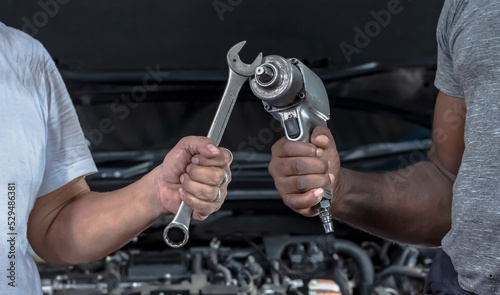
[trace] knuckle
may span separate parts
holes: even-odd
[[[309,156],[314,157],[316,156],[316,153],[317,147],[311,144],[309,144],[309,148],[308,152],[307,152]]]
[[[280,139],[271,147],[271,150],[272,154],[277,154],[277,155],[281,154],[282,147],[284,142],[284,137]]]
[[[205,218],[209,216],[210,214],[214,212],[213,208],[215,207],[213,206],[204,206],[204,207],[200,212],[204,217],[205,215]]]
[[[286,194],[291,193],[295,190],[293,187],[293,179],[290,179],[290,177],[277,177],[275,181],[275,185],[278,190],[281,194]]]
[[[287,188],[287,184],[286,184],[285,180],[280,177],[276,177],[275,180],[275,186],[278,191],[281,194],[279,195],[283,195],[288,191],[284,190]]]
[[[285,193],[285,194],[282,195],[282,199],[284,204],[289,207],[291,207],[290,204],[290,197],[291,199],[290,195]]]
[[[215,196],[217,197],[216,198],[214,202],[213,203],[217,205],[220,204],[222,204],[224,201],[226,196],[226,192],[225,194],[221,189],[220,197]]]
[[[323,187],[327,187],[330,183],[330,181],[329,176],[325,175],[324,174],[321,178],[321,182],[320,186]]]
[[[320,160],[320,166],[322,169],[323,170],[320,172],[325,173],[328,171],[328,165],[327,161],[323,160]]]
[[[212,183],[217,184],[219,184],[223,182],[225,177],[224,171],[221,169],[217,169],[217,170],[213,172],[215,173],[211,173],[211,179]]]
[[[219,198],[219,188],[217,187],[211,187],[210,194],[211,198],[210,196],[210,201],[213,202],[217,202]],[[222,191],[221,193],[221,199],[222,197]]]
[[[271,161],[269,161],[269,165],[267,165],[267,170],[271,173],[273,173],[274,172],[277,161],[275,157],[274,159],[274,155],[271,159]]]
[[[206,185],[202,188],[201,193],[201,195],[204,200],[209,201],[213,199],[213,193],[214,191],[213,187]]]
[[[280,162],[282,162],[277,160],[273,158],[272,158],[268,166],[268,170],[272,177],[275,178],[280,174],[280,167],[283,165],[280,165]]]
[[[208,215],[205,214],[201,212],[198,212],[198,218],[196,218],[200,221],[203,221],[207,219]]]
[[[277,142],[276,143],[272,145],[271,150],[271,154],[274,156],[277,152],[277,146],[279,141]]]
[[[224,184],[226,187],[232,180],[232,173],[229,171],[227,174],[227,178]]]
[[[294,148],[294,147],[292,143],[293,142],[287,141],[282,145],[282,148],[283,154],[288,155],[289,155],[293,154]]]
[[[226,165],[231,163],[233,158],[232,154],[229,150],[224,148],[223,150],[224,152],[223,151],[223,156],[224,164]]]
[[[191,179],[190,177],[186,177],[182,183],[181,186],[184,190],[186,194],[190,189],[191,187]]]
[[[268,171],[270,175],[271,175],[274,179],[276,174],[275,172],[274,163],[272,162],[271,161],[268,167]]]
[[[195,142],[195,141],[200,138],[198,138],[195,136],[187,136],[183,138],[182,141],[184,141],[186,143],[190,143]]]
[[[224,170],[223,169],[219,169],[216,174],[216,175],[218,182],[219,183],[221,183],[228,180],[230,179],[228,179],[226,180],[226,174]],[[231,173],[228,173],[228,178],[229,178],[229,174]]]
[[[292,196],[290,196],[288,200],[288,204],[287,206],[295,210],[297,206],[297,202],[296,198],[295,198]]]

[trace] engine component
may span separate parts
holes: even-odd
[[[324,86],[320,78],[296,58],[287,59],[276,55],[265,56],[262,65],[256,68],[254,76],[250,78],[250,87],[255,96],[263,101],[264,107],[269,113],[281,123],[289,140],[309,142],[312,131],[317,126],[325,126],[330,117],[330,110],[328,97]],[[320,217],[323,223],[325,233],[333,232],[333,225],[329,209],[332,196],[330,189],[325,189],[323,198],[315,207],[320,213]]]
[[[247,78],[254,74],[255,69],[262,63],[262,53],[259,54],[252,64],[246,64],[241,61],[238,53],[247,41],[242,41],[231,48],[227,54],[227,61],[229,68],[229,76],[224,93],[208,133],[207,137],[213,140],[216,146],[219,144],[240,90]],[[183,247],[189,238],[189,226],[191,218],[192,210],[189,206],[182,202],[174,219],[164,230],[164,239],[167,244],[172,247]]]
[[[56,268],[40,263],[39,267],[44,295],[77,295],[90,294],[99,295],[108,294],[131,295],[267,295],[318,295],[322,294],[349,295],[403,295],[422,294],[424,277],[431,262],[433,253],[428,250],[402,246],[388,242],[383,247],[381,241],[363,242],[371,245],[366,251],[356,243],[332,236],[277,236],[264,238],[255,243],[244,236],[235,235],[230,240],[213,240],[209,246],[191,247],[187,249],[173,249],[154,251],[146,247],[142,250],[135,249],[121,250],[100,261],[66,268]]]

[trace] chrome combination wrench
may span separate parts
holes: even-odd
[[[239,53],[247,41],[242,41],[231,48],[227,54],[227,61],[229,68],[229,76],[224,93],[208,133],[207,137],[213,140],[217,147],[219,144],[236,101],[240,90],[249,77],[254,75],[256,68],[262,64],[263,56],[261,52],[252,64],[245,64],[240,60]],[[164,239],[167,244],[172,247],[181,247],[186,244],[189,238],[189,225],[191,220],[192,210],[188,205],[182,202],[176,215],[171,223],[164,229]]]

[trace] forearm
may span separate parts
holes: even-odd
[[[451,210],[453,178],[431,161],[424,161],[400,170],[379,174],[363,173],[342,169],[340,175],[340,184],[334,194],[334,200],[331,208],[334,216],[338,219],[363,229],[375,235],[399,242],[426,245],[439,245],[442,237],[446,234],[451,225]]]
[[[44,257],[49,263],[61,265],[68,265],[88,262],[99,259],[124,245],[145,229],[163,213],[157,201],[154,182],[154,175],[150,173],[138,181],[124,188],[112,192],[100,193],[88,191],[81,194],[65,205],[60,211],[49,228],[44,239],[44,249],[50,249],[50,253],[44,253]]]

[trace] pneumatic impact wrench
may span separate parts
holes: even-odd
[[[286,137],[292,141],[310,142],[311,133],[315,127],[321,125],[325,126],[327,121],[330,117],[330,109],[328,97],[321,79],[296,58],[286,59],[280,56],[271,55],[264,57],[262,64],[256,68],[254,76],[250,77],[250,87],[255,96],[262,100],[265,108],[272,116],[280,122],[284,129]],[[324,189],[324,195],[321,201],[315,207],[319,212],[326,233],[333,232],[333,225],[329,209],[332,196],[330,189]]]

